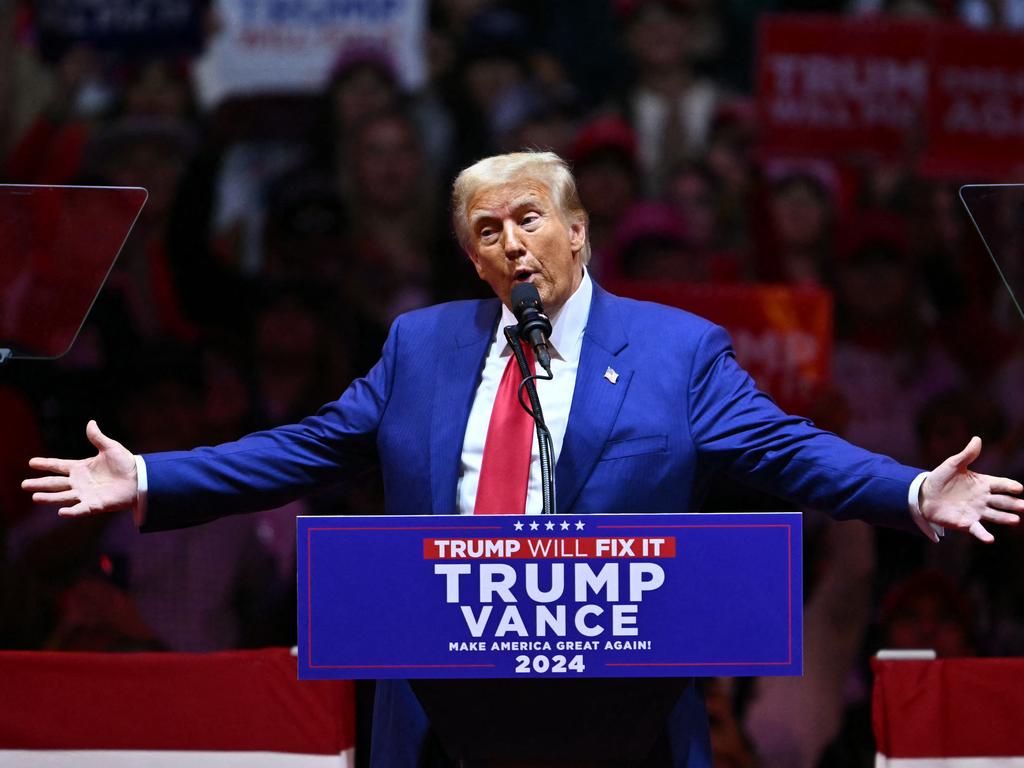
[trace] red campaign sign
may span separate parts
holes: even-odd
[[[731,335],[738,361],[752,376],[760,388],[769,393],[784,410],[797,413],[804,412],[814,396],[829,380],[833,334],[833,307],[831,294],[826,290],[810,287],[734,284],[725,285],[635,281],[618,281],[608,286],[614,293],[682,308],[722,325]]]
[[[931,174],[1021,181],[1024,171],[1024,35],[1004,33],[984,33],[962,28],[945,27],[936,33],[938,41],[931,69],[927,119],[928,139],[922,170]]]
[[[767,17],[760,23],[757,64],[757,93],[763,148],[771,152],[852,152],[868,150],[891,155],[903,152],[920,121],[927,101],[930,26],[904,22],[853,20],[824,16],[785,16]]]
[[[920,153],[920,170],[928,175],[1018,180],[1024,169],[1024,35],[978,31],[954,24],[845,19],[840,17],[774,16],[760,23],[757,74],[762,153],[839,155],[869,152],[882,156],[907,157],[909,152]]]
[[[654,558],[670,558],[676,556],[676,540],[674,536],[660,537],[571,537],[545,538],[453,538],[449,539],[429,538],[424,539],[424,560],[474,560],[535,559]]]

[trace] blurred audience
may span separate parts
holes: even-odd
[[[624,43],[634,75],[634,80],[622,95],[622,108],[638,136],[638,157],[643,173],[643,188],[646,194],[657,195],[664,190],[667,172],[681,160],[693,157],[706,148],[711,124],[719,98],[719,89],[714,82],[699,75],[694,66],[700,44],[699,16],[691,3],[674,0],[631,0],[617,4],[622,18]]]
[[[615,228],[631,204],[638,200],[640,183],[635,134],[627,123],[617,116],[602,116],[582,126],[574,138],[569,156],[572,161],[581,199],[589,214],[588,234],[592,252],[592,269],[599,277],[605,269],[606,253],[611,244]]]
[[[846,435],[857,444],[886,453],[902,461],[917,465],[923,458],[918,454],[915,427],[916,415],[933,396],[965,383],[964,375],[931,327],[921,304],[921,287],[916,278],[916,263],[901,219],[885,213],[865,213],[846,223],[836,258],[836,280],[837,341],[833,361],[835,382],[852,409]]]
[[[3,522],[0,528],[0,537],[6,529],[28,514],[31,509],[31,500],[20,490],[21,474],[29,459],[39,454],[43,447],[42,437],[37,416],[32,406],[21,393],[14,389],[0,385],[0,413],[3,417],[5,427],[0,437],[0,518]],[[4,543],[1,537],[0,546]]]
[[[434,256],[441,241],[440,228],[442,224],[416,124],[407,114],[395,109],[369,115],[355,127],[340,182],[343,196],[352,217],[341,290],[367,334],[363,339],[372,346],[368,357],[375,358],[391,323],[399,313],[430,304],[433,281]]]
[[[758,222],[756,269],[758,279],[763,281],[828,287],[832,284],[833,256],[835,225],[838,218],[835,171],[828,163],[814,161],[794,163],[780,161],[765,169],[767,188],[762,221]]]
[[[88,145],[82,175],[87,179],[114,186],[146,188],[148,199],[108,278],[98,312],[116,314],[116,323],[108,321],[108,332],[119,337],[117,342],[108,337],[108,350],[115,357],[125,356],[138,343],[169,337],[182,342],[196,342],[198,330],[183,313],[177,279],[167,246],[169,220],[182,170],[194,150],[195,136],[187,124],[171,118],[119,118],[98,131]]]
[[[720,233],[718,216],[719,202],[717,179],[705,165],[695,162],[686,162],[672,170],[667,181],[665,196],[666,201],[675,207],[687,233],[690,247],[696,251],[705,254],[720,251],[723,247],[723,239]]]
[[[934,571],[923,570],[892,586],[883,599],[881,621],[882,647],[897,649],[933,649],[940,658],[970,656],[975,654],[974,623],[973,613],[967,595],[948,578]]]
[[[656,202],[639,202],[627,209],[618,221],[606,265],[606,273],[609,277],[643,281],[664,280],[684,282],[729,282],[738,278],[736,263],[726,254],[709,249],[709,229],[713,230],[713,226],[704,221],[683,218],[678,206]]]

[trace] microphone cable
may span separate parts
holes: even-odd
[[[519,326],[509,325],[502,330],[515,356],[523,378],[517,390],[517,394],[520,405],[534,419],[538,441],[539,462],[541,471],[542,514],[556,514],[553,440],[544,419],[535,384],[536,380],[553,380],[553,373],[538,374],[531,373],[517,331]],[[529,405],[523,397],[524,389],[529,400]]]

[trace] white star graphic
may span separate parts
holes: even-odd
[[[575,525],[577,531],[578,530],[584,530],[586,524],[582,521],[577,521]]]
[[[570,526],[569,522],[568,521],[564,521],[560,523],[560,529],[564,531],[569,530]]]
[[[545,529],[549,531],[553,530],[555,526],[553,522],[549,521],[545,523]]]
[[[514,523],[514,529],[517,531],[522,531],[524,528],[524,524],[520,521],[518,521]]]
[[[534,531],[538,530],[540,524],[535,521],[534,521],[529,524],[530,531]]]

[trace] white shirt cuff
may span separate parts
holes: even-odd
[[[134,455],[136,465],[137,477],[137,494],[136,501],[132,508],[132,513],[133,519],[137,527],[141,527],[145,523],[148,485],[148,476],[145,462],[141,455]]]
[[[944,529],[939,525],[931,523],[924,518],[920,508],[920,488],[930,472],[921,472],[911,483],[908,494],[908,505],[912,516],[915,522],[924,535],[932,541],[937,543],[944,535]]]

